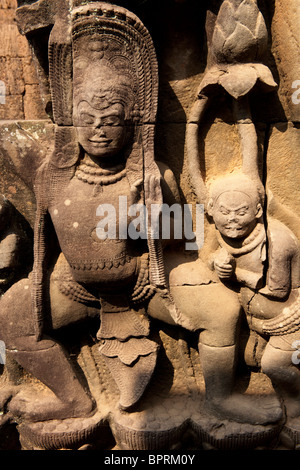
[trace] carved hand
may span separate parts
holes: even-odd
[[[226,250],[222,248],[217,254],[214,260],[214,268],[218,275],[220,279],[230,279],[234,273],[235,269],[235,261],[234,259]]]
[[[151,207],[152,204],[157,204],[157,201],[159,201],[161,189],[160,182],[160,178],[154,175],[149,174],[145,176],[144,184],[145,198],[145,203],[147,207]]]
[[[150,175],[146,175],[144,182],[145,199],[145,203],[148,211],[147,216],[148,222],[148,226],[152,228],[152,231],[156,232],[159,231],[159,222],[161,214],[161,209],[158,203],[160,200],[161,187],[160,186],[160,179],[154,175],[148,174]],[[158,236],[158,234],[155,235]]]

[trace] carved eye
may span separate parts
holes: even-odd
[[[247,213],[247,209],[245,208],[246,209],[242,209],[239,211],[237,213],[238,216],[245,216]]]
[[[121,124],[121,120],[119,116],[111,115],[113,116],[108,116],[102,119],[102,124],[106,126],[119,126]]]
[[[220,210],[221,214],[226,215],[230,214],[229,213],[229,211],[223,208],[220,208]]]
[[[95,117],[87,113],[81,113],[81,116],[80,114],[81,119],[85,124],[90,125],[94,124],[95,120]]]

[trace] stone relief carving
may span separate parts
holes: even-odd
[[[0,338],[7,348],[7,362],[0,378],[0,404],[3,410],[0,432],[15,428],[22,449],[94,448],[143,450],[181,448],[252,448],[274,445],[281,437],[292,449],[299,443],[299,367],[296,356],[299,325],[299,242],[289,227],[269,215],[264,165],[257,128],[251,110],[253,100],[277,91],[277,84],[265,60],[270,44],[266,21],[255,0],[225,0],[219,3],[209,46],[210,59],[186,118],[186,155],[188,176],[197,204],[203,204],[213,242],[205,259],[205,248],[190,252],[185,250],[184,237],[163,239],[157,230],[161,219],[156,209],[166,204],[183,208],[184,199],[171,167],[157,160],[155,149],[159,92],[159,69],[154,41],[145,25],[129,8],[104,2],[54,1],[40,0],[29,5],[19,1],[17,19],[20,31],[28,37],[36,64],[44,107],[51,118],[54,131],[49,150],[39,167],[35,161],[30,183],[35,194],[36,208],[33,243],[12,215],[11,224],[6,217],[0,247],[0,261],[4,274],[13,271],[0,302]],[[227,173],[215,167],[215,176],[206,178],[203,169],[208,156],[200,151],[201,131],[211,107],[221,95],[230,102],[240,144],[240,166]],[[30,258],[20,262],[16,248],[22,242],[34,248],[34,261],[32,271]],[[255,387],[244,387],[241,355]],[[105,218],[110,235],[103,236],[103,225],[99,227],[99,217]],[[142,210],[137,223],[128,207]],[[131,228],[137,236],[127,236]],[[3,199],[2,210],[9,204]],[[179,221],[171,217],[173,226]]]
[[[198,98],[192,109],[187,132],[187,146],[190,160],[189,165],[192,183],[199,200],[206,201],[208,214],[214,222],[219,248],[213,256],[212,265],[220,280],[226,285],[239,286],[237,291],[251,330],[270,337],[261,359],[262,370],[269,376],[284,400],[287,419],[284,429],[291,435],[295,435],[299,416],[296,403],[291,404],[299,394],[296,378],[294,387],[290,385],[292,376],[297,378],[299,372],[298,363],[293,363],[293,348],[295,344],[298,329],[297,325],[298,269],[299,243],[295,236],[286,226],[264,214],[265,200],[265,192],[260,171],[262,165],[259,159],[259,152],[256,131],[250,111],[249,96],[254,86],[259,85],[262,92],[267,92],[277,87],[270,70],[261,62],[267,46],[267,30],[262,16],[255,2],[236,2],[228,0],[222,3],[217,19],[212,40],[212,47],[215,63],[204,76],[199,89]],[[199,123],[217,87],[223,87],[233,98],[233,112],[238,128],[241,141],[241,170],[212,181],[208,190],[200,170],[199,153],[197,143]],[[283,344],[278,340],[278,336],[282,337]]]
[[[32,235],[29,226],[10,201],[3,196],[0,197],[0,230],[1,234],[0,245],[0,296],[22,277],[28,273],[32,266]]]

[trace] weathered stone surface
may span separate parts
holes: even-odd
[[[295,93],[300,89],[299,80],[300,75],[299,54],[299,35],[298,26],[300,22],[300,14],[298,0],[280,0],[275,2],[274,7],[272,23],[272,31],[274,39],[272,46],[272,50],[277,66],[280,79],[279,92],[279,96],[287,119],[292,121],[299,122],[300,118],[299,93]]]
[[[271,126],[267,160],[267,187],[270,192],[269,198],[269,210],[272,216],[276,217],[289,226],[298,237],[300,236],[299,225],[300,204],[298,173],[300,140],[299,125],[291,123],[280,123]]]
[[[0,119],[6,120],[11,119],[42,119],[46,117],[41,101],[36,73],[32,60],[30,48],[25,37],[20,35],[15,19],[15,12],[17,5],[16,0],[4,1],[0,3],[0,32],[1,36],[0,51],[0,80],[4,82],[6,89],[6,104],[0,104]],[[36,85],[34,92],[29,85]]]
[[[7,345],[7,364],[0,367],[0,448],[129,450],[298,448],[300,440],[300,379],[298,361],[300,317],[299,294],[300,221],[299,170],[299,134],[300,84],[298,24],[300,19],[298,0],[213,0],[204,3],[197,0],[121,0],[117,3],[58,0],[20,1],[0,0],[0,80],[5,84],[5,96],[0,93],[0,194],[0,268],[0,337]],[[96,211],[112,203],[119,224],[124,211],[127,229],[132,217],[116,204],[121,195],[129,203],[178,203],[204,206],[204,245],[190,252],[183,240],[170,240],[114,238],[99,241]],[[19,263],[18,252],[34,249],[34,257]],[[6,199],[14,216],[6,217]],[[11,287],[4,282],[16,275]]]
[[[0,190],[3,195],[10,200],[29,222],[32,227],[34,222],[36,206],[35,199],[33,192],[33,180],[35,172],[44,159],[49,149],[49,142],[53,133],[53,124],[42,121],[2,121],[0,126],[1,158],[1,169]]]

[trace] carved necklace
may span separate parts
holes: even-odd
[[[265,241],[266,237],[264,225],[262,223],[258,223],[254,230],[252,232],[242,243],[241,247],[234,247],[227,243],[219,232],[217,230],[217,237],[219,244],[227,250],[231,254],[237,256],[248,253],[255,249],[259,244]]]
[[[123,167],[123,165],[119,165],[111,169],[105,169],[101,168],[95,163],[84,159],[77,168],[75,173],[75,177],[82,181],[100,186],[113,184],[122,179],[126,176],[126,168]]]

